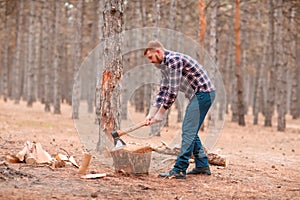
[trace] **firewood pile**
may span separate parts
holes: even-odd
[[[56,155],[52,156],[46,151],[43,149],[41,144],[39,143],[32,142],[28,141],[26,141],[22,150],[15,155],[8,155],[6,156],[6,160],[10,163],[25,163],[30,165],[41,164],[46,164],[54,168],[59,168],[64,167],[69,164],[74,166],[79,169],[79,167],[73,156],[66,155],[61,153],[57,153]]]

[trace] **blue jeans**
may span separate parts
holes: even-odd
[[[215,98],[215,91],[211,92],[197,92],[190,102],[186,109],[185,115],[182,127],[182,140],[181,151],[177,158],[176,162],[174,166],[173,170],[177,172],[181,172],[186,175],[186,170],[189,165],[189,160],[193,152],[195,159],[195,163],[196,167],[205,167],[209,166],[207,156],[204,151],[201,141],[198,135],[198,132],[202,123],[203,123],[204,119]]]

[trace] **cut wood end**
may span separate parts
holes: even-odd
[[[10,163],[19,163],[23,161],[19,161],[21,160],[16,156],[12,155],[7,155],[6,157],[6,161],[8,161]]]

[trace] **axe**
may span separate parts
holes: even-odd
[[[141,121],[143,122],[140,122],[132,126],[127,128],[128,129],[113,131],[111,134],[114,140],[115,149],[122,148],[120,147],[126,146],[126,144],[120,137],[124,135],[134,131],[142,127],[147,125],[145,121]]]

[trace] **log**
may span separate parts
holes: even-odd
[[[6,161],[8,161],[10,163],[18,163],[23,162],[19,160],[19,158],[14,155],[7,155],[6,157]]]
[[[50,154],[43,149],[41,144],[40,143],[36,143],[35,145],[36,153],[35,158],[37,163],[40,164],[45,163],[50,164],[52,160],[52,158]]]
[[[115,169],[116,172],[122,172],[128,174],[148,174],[151,160],[151,153],[153,149],[149,146],[145,146],[137,145],[130,144],[120,149],[115,149],[110,152],[112,156]]]
[[[219,166],[225,167],[228,166],[228,160],[226,158],[214,153],[208,153],[207,155],[209,162],[209,164]]]
[[[228,164],[228,162],[226,158],[225,157],[215,153],[210,152],[209,154],[205,148],[205,151],[207,155],[209,164],[219,166],[226,167]],[[152,151],[154,151],[161,154],[172,155],[178,155],[180,152],[180,148],[172,148],[168,146],[167,145],[165,142],[162,142],[162,143],[160,146],[151,148],[154,150]]]
[[[85,174],[90,162],[91,158],[91,154],[87,153],[85,153],[84,156],[83,164],[79,167],[79,173],[81,174]]]

